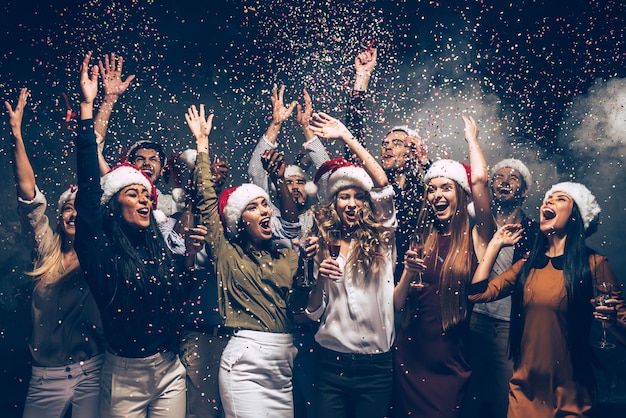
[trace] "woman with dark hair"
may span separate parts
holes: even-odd
[[[168,249],[155,220],[156,191],[149,178],[136,167],[127,163],[116,166],[100,179],[93,122],[93,100],[97,94],[98,68],[94,66],[90,77],[88,68],[91,52],[84,59],[81,70],[81,84],[83,96],[77,142],[78,175],[79,191],[76,198],[77,219],[76,224],[76,252],[101,313],[107,346],[102,373],[100,404],[101,417],[185,417],[185,370],[177,356],[180,319],[178,314],[185,296],[184,271],[181,260],[175,260]]]
[[[540,230],[528,259],[517,262],[508,270],[486,284],[493,262],[502,247],[516,242],[521,234],[519,225],[506,225],[491,240],[473,279],[474,286],[482,286],[484,292],[470,296],[470,300],[485,302],[512,295],[510,350],[514,365],[514,372],[510,384],[508,417],[538,417],[587,416],[595,400],[595,382],[592,367],[593,352],[588,341],[594,309],[590,301],[594,296],[594,287],[603,282],[610,283],[617,289],[613,296],[620,298],[619,286],[606,258],[589,249],[584,239],[595,231],[600,208],[591,192],[582,184],[570,182],[555,184],[546,194],[540,210]]]
[[[80,417],[89,418],[97,416],[100,382],[100,369],[104,355],[104,340],[100,314],[80,268],[74,245],[76,210],[74,206],[77,188],[72,186],[61,195],[58,202],[58,215],[56,228],[52,229],[46,216],[47,200],[36,184],[35,175],[27,154],[21,132],[21,124],[29,90],[22,88],[15,110],[5,101],[12,129],[14,170],[18,197],[18,209],[23,229],[31,240],[36,254],[33,271],[27,272],[34,280],[31,308],[33,325],[30,346],[33,364],[23,417],[28,418],[51,417],[62,418],[70,407],[74,418]]]
[[[424,201],[418,220],[416,233],[424,248],[411,247],[406,251],[404,262],[405,269],[394,291],[394,306],[401,316],[401,324],[394,346],[394,413],[399,417],[410,415],[433,417],[457,417],[471,371],[469,360],[469,323],[472,307],[466,296],[477,262],[477,254],[484,249],[492,236],[495,226],[490,207],[487,166],[478,141],[478,128],[473,118],[464,116],[465,138],[469,147],[470,167],[453,160],[444,159],[434,162],[424,176],[425,188]],[[475,209],[475,234],[472,238],[470,201]]]
[[[218,283],[219,309],[226,327],[233,330],[232,336],[222,354],[219,375],[220,396],[226,417],[293,417],[292,375],[293,363],[297,351],[292,342],[293,319],[288,303],[293,283],[299,269],[299,256],[295,250],[272,247],[272,236],[270,198],[262,188],[249,183],[225,189],[218,198],[208,156],[208,140],[214,115],[205,116],[204,104],[199,110],[193,105],[184,116],[196,141],[198,154],[194,174],[197,191],[197,207],[209,231],[206,242],[207,252],[213,260]],[[314,239],[309,249],[316,250]]]

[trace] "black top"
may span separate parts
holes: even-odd
[[[149,277],[120,277],[115,267],[115,261],[118,256],[109,238],[103,230],[103,221],[104,211],[100,201],[102,195],[93,120],[80,120],[78,131],[77,146],[77,174],[79,189],[75,203],[77,212],[75,246],[78,257],[101,314],[105,336],[110,351],[117,355],[136,358],[147,357],[162,351],[173,351],[177,349],[180,318],[178,314],[184,295],[181,278],[182,266],[173,266],[174,273],[167,277],[158,277],[158,264],[162,260],[151,260],[145,248],[140,245],[141,239],[136,240],[136,249],[145,265],[144,270]]]

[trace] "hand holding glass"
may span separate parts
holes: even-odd
[[[297,282],[298,287],[313,287],[315,284],[315,280],[313,272],[313,265],[314,261],[312,257],[308,257],[307,253],[307,249],[311,244],[310,240],[310,236],[308,233],[301,237],[299,244],[299,248],[300,254],[303,260],[303,268],[301,276],[298,277]]]
[[[421,259],[422,257],[423,244],[420,235],[414,232],[409,238],[409,249],[414,252],[417,253],[417,257]],[[428,283],[423,282],[422,272],[420,271],[417,276],[414,280],[410,282],[410,287],[415,289],[420,290],[428,286]]]
[[[606,305],[606,301],[612,297],[613,289],[613,283],[602,282],[601,283],[597,283],[594,287],[595,294],[594,303],[597,306],[602,306]],[[606,321],[602,320],[602,330],[603,334],[601,340],[594,343],[594,346],[601,349],[612,349],[616,347],[615,344],[611,343],[607,341],[606,325]]]
[[[329,230],[327,234],[327,241],[326,243],[329,251],[330,257],[335,260],[340,256],[341,243],[342,235],[340,230]],[[341,280],[335,280],[335,284],[343,281]]]

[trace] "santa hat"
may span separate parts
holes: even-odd
[[[156,190],[153,185],[148,176],[135,166],[129,163],[121,163],[113,168],[100,179],[101,185],[103,192],[101,199],[101,204],[106,205],[116,193],[125,187],[134,184],[138,184],[144,186],[151,193],[153,200],[153,206],[156,207]]]
[[[510,158],[508,159],[504,159],[499,162],[492,168],[491,172],[492,178],[498,170],[505,167],[517,170],[522,176],[527,188],[530,188],[532,181],[532,176],[527,166],[521,161],[517,159]]]
[[[427,184],[432,179],[438,177],[444,177],[455,181],[471,198],[471,170],[468,165],[449,159],[442,159],[433,163],[424,177],[424,183]]]
[[[248,204],[253,200],[259,197],[265,198],[269,204],[270,200],[267,192],[258,186],[250,183],[246,183],[239,186],[225,189],[220,195],[218,201],[218,210],[226,235],[230,237],[237,235],[237,226],[243,212]]]
[[[128,148],[123,152],[120,159],[121,163],[130,162],[134,162],[137,151],[141,149],[153,149],[158,153],[162,167],[165,161],[165,155],[162,148],[160,144],[156,142],[148,140],[140,140],[135,142]]]
[[[188,149],[180,153],[171,154],[168,158],[164,175],[164,179],[167,183],[171,178],[173,181],[175,186],[171,191],[171,196],[175,202],[180,203],[185,200],[185,194],[183,180],[181,177],[181,170],[183,163],[189,170],[194,171],[197,155],[197,151],[193,149]]]
[[[398,131],[406,133],[408,136],[412,136],[419,137],[419,135],[418,131],[410,128],[406,125],[398,125],[400,126],[395,126],[391,128],[387,134],[388,135],[392,133]]]
[[[76,195],[78,190],[77,186],[71,185],[70,186],[66,191],[62,193],[58,201],[58,212],[62,212],[63,205],[68,201],[76,198]]]
[[[300,167],[296,165],[287,165],[285,169],[283,177],[285,178],[292,177],[297,177],[302,178],[305,182],[304,190],[307,195],[312,196],[317,193],[317,186],[311,181],[310,181],[309,177],[305,171]]]
[[[333,196],[342,189],[350,187],[357,187],[369,192],[373,187],[373,181],[369,175],[360,165],[352,163],[342,158],[337,158],[324,162],[319,168],[314,179],[316,185],[321,177],[328,173],[329,175],[327,187],[327,197]]]
[[[597,221],[601,209],[594,196],[587,187],[579,183],[571,182],[563,182],[552,186],[545,194],[543,202],[545,203],[548,198],[556,192],[564,192],[572,198],[578,207],[583,220],[585,230],[588,229],[592,222]]]

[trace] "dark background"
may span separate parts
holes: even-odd
[[[125,57],[124,73],[138,76],[117,105],[111,121],[105,153],[112,163],[130,143],[140,138],[161,139],[169,152],[183,150],[193,144],[182,115],[190,104],[205,103],[216,115],[211,139],[215,153],[232,164],[231,183],[238,184],[245,174],[249,152],[266,128],[271,115],[269,95],[273,82],[287,85],[286,101],[301,100],[301,88],[308,87],[316,108],[341,118],[353,80],[353,60],[359,51],[373,44],[379,51],[378,65],[369,87],[372,94],[369,147],[376,154],[380,139],[391,125],[408,124],[419,129],[433,157],[467,158],[460,114],[472,114],[481,124],[480,138],[490,164],[508,156],[526,160],[534,175],[533,193],[526,203],[528,213],[537,219],[537,208],[545,190],[558,181],[569,180],[585,183],[597,197],[602,209],[602,225],[587,244],[609,257],[619,279],[624,280],[625,193],[626,64],[625,7],[621,1],[572,0],[568,1],[270,1],[56,1],[44,2],[4,0],[0,6],[0,96],[15,105],[20,86],[33,90],[24,119],[25,141],[41,188],[52,203],[49,214],[53,219],[56,199],[72,180],[75,165],[72,140],[75,118],[67,124],[65,94],[74,113],[78,108],[78,67],[86,51],[94,50],[94,64],[106,53],[115,52]],[[22,274],[29,266],[30,252],[21,235],[16,212],[14,183],[11,168],[10,133],[5,115],[0,153],[0,381],[2,406],[18,417],[29,378],[27,339],[29,332],[29,279]],[[599,365],[611,365],[598,373],[602,402],[606,404],[626,401],[626,368],[623,348],[599,354]],[[293,119],[285,123],[279,141],[290,161],[303,140]],[[329,142],[330,150],[338,151],[337,143]]]

